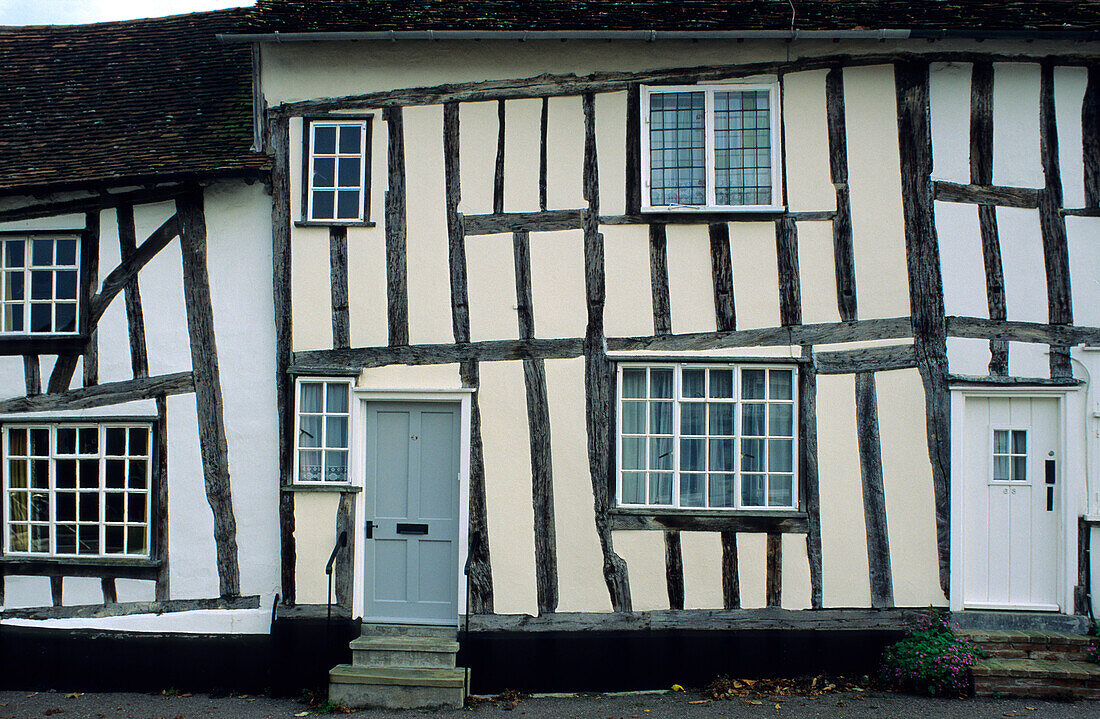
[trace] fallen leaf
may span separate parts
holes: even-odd
[[[671,687],[671,691],[677,692],[681,692],[685,690],[684,689],[681,685],[677,684],[673,684]]]
[[[781,709],[782,707],[782,705],[778,703],[775,704],[775,709]]]
[[[304,717],[309,715],[309,711],[304,711],[302,712],[296,713],[292,716],[299,717]]]
[[[763,703],[762,701],[758,700],[743,700],[745,703],[753,705],[762,705]]]
[[[71,692],[73,693],[69,693],[65,694],[66,698],[74,699],[83,696],[83,693],[77,692]]]
[[[1025,705],[1025,709],[1029,711],[1036,711],[1038,707],[1026,706]]]
[[[712,700],[703,699],[705,700],[695,700],[687,702],[689,704],[701,704],[708,703]]]
[[[1007,712],[1003,713],[1003,716],[1008,717],[1017,717],[1020,715],[1019,714],[1012,712]]]

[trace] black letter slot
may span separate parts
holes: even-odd
[[[1049,459],[1045,461],[1045,483],[1048,485],[1054,485],[1056,482],[1056,465],[1055,460]]]
[[[397,523],[396,528],[396,532],[399,534],[428,535],[428,524]]]

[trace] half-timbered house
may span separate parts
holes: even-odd
[[[280,509],[283,592],[301,605],[325,600],[324,558],[345,528],[353,550],[340,567],[352,615],[368,623],[463,623],[475,682],[514,686],[538,666],[543,685],[591,685],[613,675],[637,687],[653,666],[683,661],[685,636],[710,669],[828,661],[840,667],[845,628],[896,625],[896,608],[950,606],[964,621],[994,623],[1024,611],[1072,625],[1088,611],[1090,512],[1097,512],[1094,374],[1100,371],[1096,233],[1100,204],[1100,76],[1096,6],[1061,2],[587,2],[493,3],[258,0],[249,30],[225,41],[253,43],[266,114],[265,145],[273,158],[272,223],[282,486]],[[773,629],[793,629],[763,652],[728,643],[690,630]],[[333,669],[333,691],[353,701],[373,680],[369,667]],[[798,629],[819,629],[814,650],[793,644]]]

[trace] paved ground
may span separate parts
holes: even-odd
[[[509,709],[510,703],[498,701],[483,703],[471,710],[425,711],[358,711],[349,716],[384,719],[629,719],[861,719],[884,718],[1000,719],[1004,717],[1025,717],[1031,719],[1097,719],[1100,715],[1100,702],[1053,702],[1026,700],[945,700],[873,692],[833,694],[816,697],[798,697],[741,699],[705,701],[700,694],[690,691],[679,693],[524,698]],[[15,692],[0,692],[0,719],[53,716],[59,719],[264,719],[317,716],[317,710],[311,710],[295,700],[250,696],[169,695],[124,693],[82,694]]]

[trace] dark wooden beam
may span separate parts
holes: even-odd
[[[539,181],[539,207],[541,211],[546,211],[548,207],[547,192],[548,150],[548,129],[549,119],[548,115],[549,105],[549,98],[544,97],[541,104],[540,125]]]
[[[811,607],[818,610],[823,606],[822,587],[822,555],[820,509],[820,491],[818,467],[817,406],[817,378],[812,347],[805,344],[802,348],[802,358],[806,361],[798,373],[798,420],[799,482],[802,498],[802,507],[807,517],[807,532],[806,541],[811,593]]]
[[[143,314],[138,277],[135,273],[128,280],[124,288],[132,371],[134,378],[148,376],[148,355]],[[121,204],[116,210],[121,262],[125,262],[137,252],[133,204]]]
[[[874,372],[858,372],[855,378],[856,427],[861,473],[871,604],[875,608],[891,608],[894,604],[894,598],[881,453],[881,445],[878,415],[878,400]]]
[[[156,396],[157,419],[155,427],[155,447],[153,460],[154,498],[152,509],[154,519],[151,530],[153,556],[159,562],[155,580],[155,600],[166,601],[170,598],[169,514],[168,437],[167,399],[164,394]]]
[[[85,214],[85,228],[82,234],[82,249],[81,253],[83,282],[82,287],[84,295],[82,304],[85,308],[89,307],[94,296],[99,279],[100,211],[91,211]],[[88,340],[85,344],[83,366],[83,387],[98,385],[99,364],[98,359],[98,331],[94,325],[85,325]]]
[[[917,353],[912,344],[873,347],[864,349],[819,352],[814,355],[815,364],[818,374],[848,374],[860,372],[870,372],[912,368],[917,366]]]
[[[63,607],[63,585],[64,577],[55,575],[50,577],[51,600],[53,608]]]
[[[970,184],[966,185],[944,181],[934,181],[934,199],[939,201],[1030,209],[1038,207],[1038,189]]]
[[[342,226],[331,226],[329,230],[332,336],[333,348],[346,348],[350,346],[350,334],[348,288],[347,228]]]
[[[1046,186],[1040,191],[1038,205],[1047,283],[1048,319],[1051,324],[1073,324],[1068,245],[1065,220],[1060,211],[1064,205],[1061,179],[1054,91],[1053,65],[1045,62],[1041,68],[1040,99],[1040,153]],[[1068,346],[1052,345],[1049,357],[1051,378],[1073,377]]]
[[[833,239],[837,300],[841,320],[850,321],[857,318],[857,301],[855,289],[854,256],[851,221],[850,192],[848,182],[848,171],[845,106],[843,78],[843,68],[838,66],[830,69],[826,76],[826,108],[829,144],[830,174],[835,191],[836,203],[836,215],[833,219]]]
[[[355,538],[357,534],[354,519],[354,512],[355,500],[354,494],[346,492],[340,495],[335,521],[336,534],[337,540],[345,531],[347,535],[347,544],[339,551],[334,568],[335,574],[335,595],[337,604],[350,609],[352,605],[354,574],[353,562]]]
[[[37,354],[29,354],[23,355],[26,395],[29,397],[37,395],[41,393],[41,378],[40,359]]]
[[[614,399],[611,387],[611,369],[606,349],[604,325],[605,285],[604,242],[599,230],[599,188],[594,94],[585,94],[582,101],[585,127],[583,174],[583,195],[588,204],[584,230],[584,252],[587,324],[583,350],[585,360],[586,422],[590,476],[594,497],[595,524],[603,558],[603,573],[614,612],[629,611],[632,607],[626,562],[614,551],[608,511],[610,507],[609,486],[613,479],[611,444],[615,440],[609,413]]]
[[[498,100],[497,107],[498,128],[493,191],[493,214],[500,214],[504,212],[504,180],[506,133],[506,113],[505,100]]]
[[[717,331],[731,331],[736,329],[736,320],[732,264],[728,225],[724,223],[713,223],[708,226],[710,239],[712,279]]]
[[[0,210],[0,223],[98,211],[126,204],[135,205],[173,200],[187,192],[185,185],[172,185],[160,187],[113,193],[104,193],[90,197],[59,201],[53,201]]]
[[[469,313],[464,218],[459,212],[461,196],[460,167],[460,114],[458,104],[452,103],[444,106],[443,131],[446,218],[448,229],[448,253],[453,333],[456,344],[469,342]]]
[[[739,570],[737,540],[737,532],[733,529],[721,530],[720,539],[722,552],[721,559],[721,569],[723,600],[723,607],[727,610],[735,610],[740,608],[741,604],[739,580]]]
[[[86,559],[41,559],[21,558],[17,559],[7,556],[0,561],[0,574],[8,576],[25,576],[74,577],[96,578],[109,577],[150,580],[155,578],[159,562],[146,560]]]
[[[1085,615],[1090,612],[1089,602],[1091,598],[1091,580],[1090,549],[1091,527],[1083,516],[1078,518],[1077,567],[1077,580],[1074,589],[1074,614]]]
[[[118,600],[117,599],[116,580],[113,578],[101,578],[101,588],[104,604],[116,604]]]
[[[464,232],[466,236],[490,235],[521,231],[538,231],[543,232],[574,229],[582,229],[584,221],[584,209],[568,209],[564,210],[548,210],[536,212],[521,212],[485,215],[464,215]]]
[[[671,530],[663,532],[665,547],[665,567],[666,587],[670,609],[681,611],[684,607],[684,581],[681,536],[679,530]]]
[[[96,325],[113,298],[126,287],[145,265],[172,241],[179,233],[179,224],[177,215],[173,215],[148,237],[137,250],[121,261],[119,265],[104,278],[99,293],[89,302],[89,326]]]
[[[800,325],[802,321],[797,229],[796,224],[791,218],[782,218],[775,221],[778,276],[780,321],[783,326]]]
[[[167,395],[185,394],[195,391],[191,371],[101,384],[86,388],[80,388],[59,393],[49,393],[0,401],[0,413],[37,412],[59,411],[103,407],[137,400],[150,399],[162,394]]]
[[[625,181],[626,195],[624,208],[627,214],[639,214],[641,209],[642,192],[641,169],[640,84],[630,84],[627,90],[626,121]]]
[[[517,212],[497,214],[468,215],[464,217],[466,236],[474,236],[499,234],[525,230],[535,232],[549,232],[574,229],[583,229],[585,209],[558,209],[533,212]],[[693,225],[771,221],[779,219],[789,219],[795,221],[834,221],[837,215],[832,211],[817,212],[785,212],[760,215],[749,213],[734,215],[715,213],[655,213],[620,215],[601,215],[598,222],[602,225],[648,225],[652,224]]]
[[[1100,208],[1100,65],[1090,64],[1088,68],[1088,79],[1082,107],[1082,127],[1085,203],[1086,208]]]
[[[782,535],[774,532],[767,534],[766,549],[766,607],[781,607],[782,591]]]
[[[947,318],[947,328],[950,336],[1038,343],[1071,346],[1082,344],[1093,346],[1100,345],[1100,328],[1069,325],[1059,325],[1014,321],[1001,321],[982,318],[953,316]]]
[[[279,473],[273,488],[291,484],[294,440],[294,402],[291,379],[287,372],[292,357],[291,246],[290,190],[289,171],[289,130],[287,118],[269,119],[267,147],[272,154],[272,260],[276,366],[275,387],[279,428]],[[294,605],[296,596],[295,575],[296,564],[294,502],[294,492],[279,491],[279,526],[281,569],[281,596],[283,604]]]
[[[667,241],[665,225],[659,223],[649,224],[649,239],[652,306],[654,329],[654,335],[668,335],[672,333],[670,298],[667,258]]]
[[[176,199],[176,206],[180,229],[184,294],[192,361],[201,454],[207,500],[212,510],[220,596],[229,598],[240,595],[240,575],[236,534],[236,522],[233,509],[220,375],[207,264],[207,237],[202,190],[196,187],[193,193]]]
[[[408,345],[409,341],[406,237],[407,233],[405,148],[403,126],[403,114],[400,107],[387,109],[382,113],[388,127],[388,188],[385,195],[385,227],[386,249],[388,334],[390,346]]]
[[[948,370],[946,346],[946,327],[939,250],[934,220],[929,85],[929,68],[926,62],[896,63],[895,69],[899,146],[902,181],[902,195],[914,344],[925,393],[927,440],[933,478],[940,585],[945,594],[949,593],[950,559],[950,398],[946,378]]]
[[[806,514],[797,512],[777,513],[713,513],[701,514],[690,511],[641,511],[618,509],[610,514],[612,528],[616,530],[650,530],[663,531],[672,530],[709,532],[784,533],[805,533],[808,527]]]
[[[167,601],[114,603],[107,605],[83,605],[63,607],[55,604],[55,608],[5,609],[5,619],[45,620],[50,619],[88,619],[148,614],[152,615],[188,611],[213,610],[255,609],[259,607],[259,594],[241,597],[212,599],[182,599]]]

